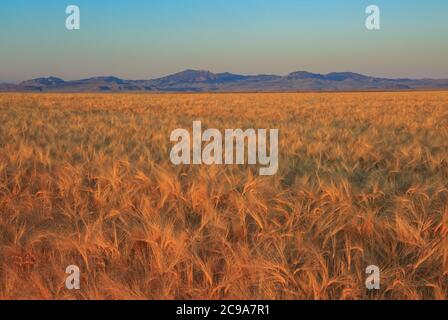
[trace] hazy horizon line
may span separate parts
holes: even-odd
[[[213,71],[210,69],[202,69],[186,68],[179,71],[170,73],[165,73],[162,75],[145,78],[134,78],[124,77],[112,74],[104,74],[88,75],[77,78],[64,78],[64,76],[60,76],[55,74],[51,74],[39,76],[31,76],[25,79],[14,81],[4,80],[0,80],[0,84],[20,84],[21,82],[38,79],[52,77],[61,79],[65,81],[77,81],[95,78],[106,77],[114,77],[128,81],[143,81],[154,80],[187,71],[204,72],[209,72],[213,74],[220,74],[227,73],[244,76],[255,76],[268,75],[285,77],[294,72],[306,72],[312,74],[327,75],[333,73],[353,73],[375,78],[396,80],[400,79],[421,80],[429,79],[432,80],[446,80],[448,77],[421,77],[415,76],[411,77],[387,76],[381,76],[371,75],[366,73],[348,70],[342,71],[318,72],[309,71],[304,69],[301,69],[287,73],[245,73],[226,71]]]

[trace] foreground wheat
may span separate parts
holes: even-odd
[[[326,299],[447,299],[448,293],[448,92],[416,93],[151,95],[51,94],[0,94],[0,299],[27,298],[60,299]],[[190,128],[193,120],[201,120],[204,126],[216,128],[280,128],[280,169],[275,177],[259,177],[256,168],[244,166],[172,166],[169,160],[170,132],[179,127]],[[365,267],[374,264],[382,270],[381,290],[372,293],[365,289]],[[65,288],[65,267],[74,264],[82,269],[81,290],[73,292]]]

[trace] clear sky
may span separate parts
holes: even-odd
[[[248,74],[270,73],[283,74],[299,70],[315,72],[352,71],[376,76],[448,78],[448,0],[205,0],[0,0],[0,81],[15,82],[36,77],[54,75],[69,80],[101,75],[113,75],[128,79],[148,79],[187,69],[205,69],[217,72],[225,71]],[[368,31],[365,27],[365,9],[370,3],[381,7],[381,31]],[[65,28],[65,7],[72,4],[79,5],[81,12],[81,30],[69,31]]]

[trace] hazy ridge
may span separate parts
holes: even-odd
[[[16,91],[21,92],[132,92],[136,91],[151,92],[277,92],[310,91],[359,91],[396,90],[448,89],[448,79],[393,79],[373,77],[351,72],[334,72],[326,74],[322,74],[299,71],[291,73],[285,76],[275,75],[244,75],[228,73],[213,73],[209,71],[195,70],[186,70],[181,72],[160,78],[148,80],[125,80],[113,76],[103,77],[96,77],[72,81],[68,81],[55,77],[40,78],[24,81],[18,84],[0,84],[0,92]]]

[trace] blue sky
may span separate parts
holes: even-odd
[[[448,1],[442,0],[223,0],[57,0],[0,0],[0,81],[18,81],[35,77],[53,75],[68,79],[76,79],[99,75],[113,75],[130,79],[146,79],[164,75],[189,68],[250,74],[267,73],[285,74],[297,70],[305,70],[314,72],[353,71],[377,76],[398,77],[425,77],[448,78]],[[365,29],[365,9],[370,3],[381,7],[381,30],[372,32]],[[65,29],[65,7],[72,4],[79,5],[81,12],[81,30],[69,31]]]

